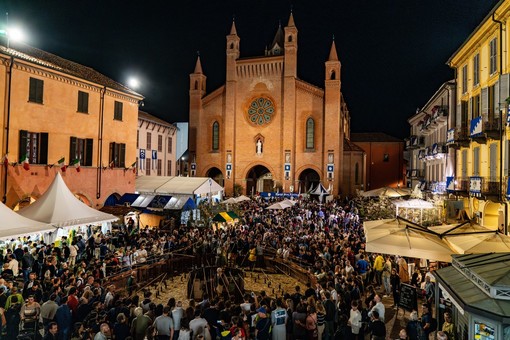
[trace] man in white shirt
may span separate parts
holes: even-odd
[[[207,321],[203,318],[201,317],[201,313],[200,309],[196,309],[195,312],[195,318],[189,322],[189,327],[192,332],[193,336],[193,338],[195,338],[199,335],[204,335],[205,331],[205,330],[208,326],[207,325]]]
[[[10,259],[8,263],[9,265],[8,269],[11,269],[13,272],[14,277],[18,277],[19,273],[19,262],[18,262],[13,254],[10,254],[9,257]]]
[[[369,317],[371,317],[374,310],[377,310],[379,314],[379,321],[380,319],[383,323],[384,322],[385,312],[385,307],[383,303],[382,304],[381,299],[379,295],[375,295],[374,300],[376,303],[371,309],[368,314]]]

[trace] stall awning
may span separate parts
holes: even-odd
[[[233,221],[233,218],[229,216],[230,215],[226,212],[219,212],[213,219],[213,221],[218,222],[228,222]]]
[[[164,208],[166,210],[191,210],[196,209],[196,206],[192,198],[192,197],[184,195],[175,195],[171,197],[171,198],[167,203]]]
[[[239,219],[239,217],[236,213],[232,211],[228,211],[227,214],[233,219]]]
[[[131,193],[125,193],[119,200],[117,203],[119,205],[124,205],[127,203],[131,206],[140,195],[139,194]]]
[[[140,195],[131,205],[132,207],[145,208],[147,207],[156,196],[157,195]]]
[[[164,209],[164,208],[171,198],[171,196],[165,195],[155,195],[157,196],[151,201],[147,207],[149,209]]]

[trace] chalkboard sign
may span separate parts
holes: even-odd
[[[417,310],[417,294],[416,287],[406,284],[401,284],[400,296],[399,307],[409,311]]]

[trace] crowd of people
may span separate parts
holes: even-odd
[[[425,287],[420,320],[417,312],[412,313],[406,328],[401,330],[401,339],[425,339],[436,330],[430,304],[433,300],[433,275],[427,273],[422,277],[418,264],[412,276],[408,271],[408,258],[365,253],[365,236],[357,208],[353,202],[334,200],[325,204],[310,200],[300,200],[292,207],[282,210],[265,210],[271,202],[258,199],[239,204],[240,221],[220,228],[197,228],[184,226],[170,230],[151,228],[136,231],[128,225],[112,233],[92,233],[63,238],[59,242],[50,244],[25,238],[14,239],[1,258],[3,262],[0,283],[1,339],[16,339],[36,332],[48,340],[91,339],[99,340],[150,339],[172,340],[253,339],[267,340],[316,339],[386,339],[385,315],[387,310],[381,299],[392,296],[394,308],[398,307],[401,282]],[[220,294],[213,296],[204,293],[201,301],[158,301],[147,289],[138,294],[135,269],[175,252],[195,256],[206,264],[238,266],[250,270],[264,265],[264,254],[271,253],[285,261],[294,262],[307,269],[311,278],[304,293],[299,286],[277,299],[269,296],[263,291],[244,295],[244,301],[239,302]],[[125,288],[107,284],[110,277],[124,271],[132,271]],[[451,318],[437,335],[455,339]]]

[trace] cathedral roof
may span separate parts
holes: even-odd
[[[364,152],[364,150],[360,147],[354,143],[347,139],[344,139],[344,151],[353,151]]]
[[[279,26],[269,50],[269,55],[282,55],[284,51],[284,33],[280,23]]]

